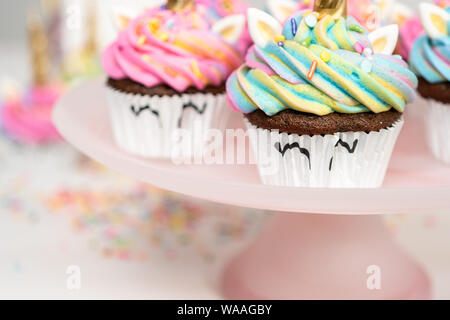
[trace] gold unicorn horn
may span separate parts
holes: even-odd
[[[192,0],[168,0],[167,4],[167,8],[172,11],[177,12],[185,10],[194,6],[194,1]]]
[[[347,0],[315,0],[314,9],[314,11],[318,12],[322,15],[330,15],[334,18],[336,19],[342,17],[346,18],[347,14]]]
[[[87,25],[86,32],[86,41],[84,47],[85,51],[90,55],[95,55],[97,52],[97,16],[97,7],[95,3],[90,3],[87,8],[87,16],[86,21]]]
[[[33,81],[35,85],[44,85],[49,81],[50,67],[50,60],[48,43],[48,39],[42,19],[38,13],[34,12],[28,12],[28,21],[27,30],[28,34],[29,48],[31,55],[31,61],[33,76]]]

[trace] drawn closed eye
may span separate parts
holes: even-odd
[[[178,121],[178,127],[181,128],[182,124],[183,117],[184,113],[185,110],[190,108],[194,110],[197,114],[202,115],[206,111],[207,107],[207,103],[204,103],[203,107],[201,109],[196,105],[192,102],[191,101],[183,105],[182,110],[180,117]]]
[[[162,123],[161,119],[160,114],[157,110],[152,109],[150,105],[147,105],[139,107],[140,108],[135,107],[135,105],[131,105],[130,109],[131,111],[135,116],[137,119],[143,112],[147,111],[154,115],[157,118],[159,126],[162,128]]]
[[[133,114],[137,117],[139,117],[141,113],[148,110],[150,112],[159,118],[159,112],[156,110],[154,110],[148,105],[141,107],[137,108],[133,105],[131,105],[131,110]]]
[[[350,154],[353,154],[355,152],[359,142],[359,140],[357,139],[353,142],[353,146],[351,148],[349,144],[345,142],[341,139],[336,143],[335,147],[337,147],[341,146],[345,148]]]
[[[307,148],[302,148],[297,142],[290,144],[286,144],[282,149],[281,143],[277,142],[276,144],[275,142],[275,149],[284,157],[288,150],[298,149],[300,152],[302,154],[307,157],[309,164],[309,168],[311,171],[311,159],[309,150],[305,149]]]
[[[348,151],[349,154],[351,154],[355,153],[357,147],[359,142],[359,141],[357,138],[354,142],[353,140],[353,144],[350,148],[350,144],[346,142],[345,142],[341,139],[336,143],[335,148],[337,148],[340,146],[341,146]],[[332,170],[334,157],[333,157],[330,159],[329,170],[330,172]]]

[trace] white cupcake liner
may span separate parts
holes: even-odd
[[[403,126],[403,120],[399,121],[389,128],[376,132],[359,132],[337,133],[333,135],[316,135],[312,136],[282,133],[276,130],[268,130],[255,127],[245,119],[262,182],[267,185],[295,187],[336,188],[376,188],[382,185],[391,155],[396,141]]]
[[[200,93],[192,94],[184,94],[180,96],[164,97],[129,94],[107,87],[107,98],[109,106],[112,128],[116,142],[121,149],[131,154],[143,157],[154,158],[190,158],[197,155],[201,155],[207,143],[208,133],[210,129],[224,130],[228,121],[231,112],[226,102],[226,94],[217,95]]]
[[[428,109],[426,119],[427,136],[429,145],[432,152],[435,157],[447,164],[450,164],[450,105],[445,104],[432,100],[428,100]]]

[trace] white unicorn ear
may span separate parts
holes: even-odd
[[[448,35],[448,30],[447,25],[450,20],[450,14],[446,11],[435,5],[427,3],[422,3],[420,6],[420,10],[421,20],[424,28],[429,37],[433,38],[437,38]]]
[[[265,12],[255,8],[249,8],[247,14],[248,22],[248,26],[250,34],[255,44],[260,47],[265,47],[269,41],[274,39],[276,36],[281,34],[282,30],[282,26],[280,22],[270,15]]]
[[[398,25],[389,25],[378,29],[369,34],[369,39],[372,45],[374,53],[379,53],[389,55],[393,53],[396,47],[398,39],[399,34],[399,30]]]
[[[298,10],[299,6],[297,2],[290,0],[268,0],[267,4],[267,8],[271,15],[275,17],[279,22],[284,23],[287,19],[290,16],[296,11]]]
[[[221,35],[224,40],[231,44],[237,43],[244,31],[246,22],[245,15],[241,14],[237,14],[239,15],[234,15],[226,17],[218,21],[213,25],[212,30],[215,33]]]
[[[121,6],[115,6],[111,8],[111,14],[113,25],[118,31],[125,29],[128,25],[131,20],[139,14],[140,13],[133,10],[131,10],[127,7]]]

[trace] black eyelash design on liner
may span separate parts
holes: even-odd
[[[190,102],[184,104],[182,108],[182,112],[180,118],[178,122],[178,127],[181,128],[182,124],[182,120],[184,112],[186,109],[191,108],[195,110],[199,115],[201,115],[206,111],[207,107],[207,103],[204,103],[203,108],[201,109],[199,109],[197,105],[196,105],[190,101]]]
[[[160,115],[158,111],[157,110],[153,110],[150,105],[146,105],[142,107],[136,108],[135,105],[131,105],[130,109],[133,114],[137,117],[139,117],[143,112],[148,110],[150,112],[157,117],[159,124],[160,127],[162,127],[162,125]]]
[[[337,143],[336,142],[335,148],[339,146],[340,145],[345,148],[348,152],[348,153],[353,154],[356,150],[359,140],[358,139],[353,142],[353,145],[350,149],[350,145],[342,140],[341,138]],[[333,170],[332,169],[333,163],[333,156],[330,160],[329,171]]]
[[[296,142],[292,144],[286,144],[282,149],[281,144],[282,143],[277,142],[275,145],[275,149],[276,148],[278,152],[280,152],[283,157],[288,150],[297,149],[295,148],[299,149],[300,153],[306,156],[309,162],[309,167],[311,171],[311,164],[310,153],[307,149],[300,147],[299,143]]]

